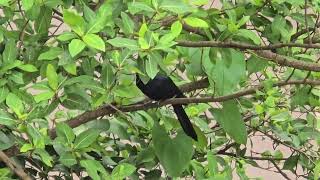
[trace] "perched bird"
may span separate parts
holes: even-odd
[[[138,74],[136,74],[136,84],[139,89],[148,97],[153,100],[157,101],[169,99],[174,97],[178,98],[182,98],[185,97],[178,87],[175,84],[171,79],[170,77],[158,74],[152,79],[147,82],[147,84],[144,84],[140,78]],[[176,105],[172,105],[175,113],[185,133],[192,138],[197,141],[197,135],[188,117],[181,104],[174,104]]]

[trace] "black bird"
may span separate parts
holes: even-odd
[[[140,78],[138,74],[136,74],[136,84],[139,89],[147,96],[151,99],[157,101],[169,99],[174,97],[181,98],[185,97],[178,87],[175,84],[171,79],[170,77],[158,74],[152,79],[147,82],[147,84],[144,84]],[[188,117],[181,104],[174,104],[176,105],[172,105],[175,113],[185,133],[192,138],[197,141],[197,135]]]

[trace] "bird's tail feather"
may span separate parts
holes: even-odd
[[[182,106],[183,105],[173,105],[174,112],[175,112],[179,121],[181,126],[186,134],[192,138],[197,141],[197,135],[187,115],[185,111]]]

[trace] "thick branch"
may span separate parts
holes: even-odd
[[[264,58],[266,59],[264,60],[272,61],[280,65],[285,66],[286,66],[302,70],[304,70],[320,72],[320,65],[316,63],[309,63],[293,59],[273,53],[270,51],[265,51],[268,49],[273,49],[283,47],[295,47],[316,48],[320,48],[320,45],[314,44],[281,44],[277,44],[266,46],[258,46],[247,44],[235,42],[227,42],[205,41],[199,41],[195,42],[189,41],[178,41],[178,45],[180,46],[191,47],[211,47],[228,48],[232,48],[247,49],[256,50],[253,52]]]
[[[7,166],[8,167],[18,176],[21,178],[19,179],[26,180],[31,180],[31,178],[26,174],[22,168],[13,161],[2,151],[0,151],[0,160],[4,162]]]
[[[132,105],[122,106],[117,107],[117,109],[123,112],[130,112],[160,107],[170,104],[182,104],[199,103],[218,102],[222,102],[233,99],[248,95],[253,94],[259,89],[263,88],[262,84],[255,87],[240,91],[229,95],[217,97],[204,97],[182,98],[177,98],[169,99],[160,103],[154,103],[149,101],[145,103],[141,102]],[[108,105],[97,109],[96,110],[88,111],[78,116],[67,121],[68,125],[73,128],[81,125],[99,117],[107,115],[114,114],[117,112],[115,109]],[[291,81],[281,81],[274,84],[274,86],[297,85],[301,84],[308,85],[320,85],[320,80],[293,80]],[[182,88],[183,92],[195,90],[198,88],[200,89],[208,87],[208,83],[205,79],[192,84],[186,85]],[[55,129],[50,129],[50,136],[53,138],[56,138]]]
[[[320,72],[320,65],[316,63],[309,63],[302,61],[296,60],[292,60],[284,56],[279,55],[270,51],[255,51],[255,53],[261,57],[266,58],[266,60],[269,60],[274,62],[280,65],[285,66],[286,66],[302,70],[306,70],[311,71]]]
[[[294,47],[311,48],[320,49],[320,45],[318,44],[309,44],[289,43],[281,43],[264,46],[261,46],[244,43],[241,43],[233,41],[228,41],[224,42],[220,41],[184,41],[180,40],[182,41],[177,41],[178,45],[177,43],[178,46],[189,47],[210,47],[229,48],[247,49],[254,50],[270,50],[279,48],[290,47]]]

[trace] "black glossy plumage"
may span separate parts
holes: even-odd
[[[159,75],[156,76],[147,82],[147,84],[144,84],[137,74],[136,77],[136,84],[141,91],[147,96],[151,99],[159,101],[160,100],[164,100],[175,97],[180,98],[181,98],[185,97],[178,87],[175,84],[171,79],[170,77],[157,74]],[[173,105],[174,111],[176,114],[181,126],[186,134],[192,138],[197,141],[197,135],[187,115],[182,106],[183,105],[177,104],[179,105]]]

